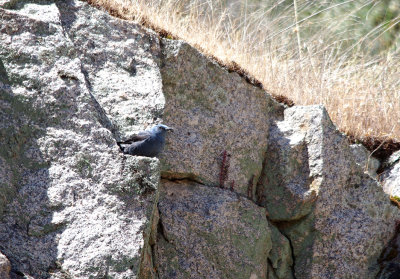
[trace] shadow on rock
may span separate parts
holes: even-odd
[[[52,208],[48,198],[47,192],[50,184],[49,171],[50,162],[44,159],[37,140],[45,133],[46,127],[45,114],[31,108],[24,97],[13,94],[10,87],[5,83],[0,84],[0,162],[0,250],[10,260],[12,267],[12,277],[17,278],[29,275],[45,279],[51,271],[57,268],[57,235],[61,233],[64,225],[54,220],[54,212],[57,208]],[[8,81],[7,75],[2,81]]]

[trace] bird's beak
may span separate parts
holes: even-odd
[[[173,133],[174,129],[169,127],[165,130],[170,131],[172,131]]]

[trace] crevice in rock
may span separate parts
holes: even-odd
[[[160,70],[163,68],[165,67],[165,43],[163,39],[161,38],[159,38],[159,45],[160,49],[159,58],[159,66]],[[162,80],[163,79],[162,72],[160,71],[161,75]]]
[[[294,254],[294,246],[293,246],[291,238],[284,232],[283,227],[287,227],[304,220],[309,217],[310,213],[306,215],[305,215],[300,218],[295,220],[285,221],[272,221],[267,218],[269,221],[269,223],[279,230],[280,233],[287,239],[289,243],[292,261],[293,263],[291,267],[293,278],[293,279],[297,279],[295,273],[296,262],[296,258]]]
[[[106,113],[100,104],[92,93],[92,86],[90,82],[89,75],[88,73],[81,62],[81,71],[84,76],[85,80],[85,83],[88,90],[89,95],[91,99],[90,101],[91,101],[98,115],[98,119],[101,125],[112,133],[116,141],[120,141],[121,136],[117,128],[108,117]]]
[[[170,241],[167,236],[165,232],[165,229],[161,219],[161,216],[157,225],[157,235],[161,236],[163,239],[164,240],[168,243],[170,243]]]
[[[388,158],[384,161],[382,161],[380,166],[376,172],[377,172],[378,176],[378,181],[384,181],[384,178],[386,173],[391,171],[394,166],[400,162],[400,154],[397,158],[397,154],[396,156],[392,156],[395,158],[390,157]],[[395,155],[395,153],[392,154]]]
[[[1,59],[0,60],[0,84],[8,85],[10,83],[7,72],[3,63]]]
[[[154,279],[159,278],[158,273],[156,266],[156,246],[161,232],[164,234],[162,224],[160,218],[160,213],[158,208],[158,204],[156,201],[153,207],[152,214],[150,218],[149,227],[144,233],[144,243],[140,257],[140,262],[137,274],[138,278],[145,279]],[[131,268],[132,270],[136,267],[132,264]],[[168,242],[166,238],[162,236],[165,241]],[[158,193],[156,198],[158,201]]]
[[[47,271],[49,274],[55,278],[66,279],[73,279],[73,276],[67,271],[62,268],[62,264],[58,261],[57,261],[52,264],[52,265]]]
[[[24,273],[18,270],[12,269],[11,270],[11,276],[13,276],[12,278],[14,277],[15,279],[22,278],[27,278]]]
[[[290,250],[292,261],[293,262],[291,267],[293,278],[293,279],[297,279],[295,275],[296,258],[294,254],[294,248],[291,240],[279,227],[278,223],[276,221],[275,223],[270,221],[269,221],[271,225],[274,225],[284,237],[288,240],[290,248]],[[289,222],[285,222],[286,224]]]
[[[254,200],[253,193],[253,188],[255,175],[253,174],[250,178],[248,182],[247,189],[247,197],[248,199],[253,201]]]
[[[294,249],[291,239],[285,234],[281,231],[280,231],[282,234],[283,235],[288,239],[289,244],[291,252],[291,256],[293,263],[291,267],[292,273],[294,279],[297,279],[295,274],[296,258],[294,254]]]
[[[256,191],[255,196],[256,204],[259,206],[263,206],[261,205],[265,203],[265,188],[263,184],[264,179],[266,174],[265,167],[267,160],[267,153],[266,151],[263,157],[264,157],[262,164],[261,174],[260,175],[256,185]]]
[[[389,139],[369,137],[359,139],[349,133],[348,138],[350,143],[361,143],[365,148],[371,152],[373,156],[382,162],[386,161],[392,154],[400,149],[400,142],[393,139]],[[378,174],[381,169],[378,169]]]
[[[400,274],[400,250],[399,246],[400,242],[400,221],[397,221],[393,237],[382,251],[378,259],[379,271],[376,277],[377,279],[382,278],[399,278]]]
[[[230,192],[234,194],[238,197],[243,198],[259,206],[255,201],[246,195],[238,192],[232,191],[228,188],[220,188],[218,184],[212,185],[204,183],[201,179],[200,179],[196,176],[192,174],[174,173],[170,173],[166,174],[164,172],[161,176],[161,179],[166,181],[177,182],[177,181],[187,183],[196,183],[207,187],[211,187],[218,188],[222,190]]]
[[[155,251],[156,247],[154,246],[157,244],[153,243],[155,244],[150,245],[151,254],[152,264],[153,271],[155,271],[155,277],[158,278],[159,278],[159,274],[158,270],[155,265],[156,254],[155,254],[156,252]]]
[[[268,268],[267,277],[265,278],[270,278],[269,274],[271,273],[273,274],[272,278],[279,278],[276,274],[275,268],[273,268],[273,264],[271,260],[270,259],[269,257],[267,260],[268,264]]]
[[[172,182],[179,181],[183,181],[192,182],[206,186],[208,186],[202,180],[202,179],[195,175],[191,173],[180,173],[166,172],[162,172],[161,175],[161,179],[167,180]]]
[[[274,226],[278,228],[279,232],[280,230],[281,232],[283,227],[289,227],[295,223],[297,223],[301,222],[309,217],[309,216],[312,212],[312,210],[311,209],[310,213],[304,215],[296,219],[288,220],[277,221],[271,220],[268,217],[269,222],[273,224]],[[280,233],[284,234],[282,232]]]
[[[85,54],[80,51],[78,46],[76,46],[74,41],[71,37],[69,32],[71,27],[70,26],[71,19],[67,20],[63,17],[71,16],[71,14],[66,15],[59,3],[56,4],[60,14],[60,18],[61,26],[63,30],[64,34],[73,45],[75,50],[78,55],[77,55],[80,62],[80,68],[82,75],[83,73],[85,85],[88,91],[90,98],[89,102],[93,105],[97,113],[97,118],[102,126],[110,131],[113,135],[116,141],[120,141],[120,134],[117,128],[108,117],[106,113],[102,107],[93,94],[93,87],[90,81],[89,74],[85,68],[82,61],[79,56]],[[78,80],[78,78],[74,76],[72,77],[64,73],[59,73],[60,78],[69,78],[74,80]]]

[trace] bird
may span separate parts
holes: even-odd
[[[122,142],[117,142],[123,153],[137,156],[156,157],[161,153],[164,147],[165,143],[165,136],[168,131],[172,131],[174,129],[162,124],[158,124],[147,130],[139,132],[138,134],[133,136],[127,140]]]

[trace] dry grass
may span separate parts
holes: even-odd
[[[227,65],[236,63],[261,82],[264,88],[270,93],[276,96],[282,95],[294,101],[296,105],[324,104],[334,122],[344,132],[361,140],[370,138],[400,141],[400,61],[395,52],[376,55],[366,54],[365,50],[374,46],[384,33],[383,29],[376,28],[364,36],[353,38],[352,32],[335,29],[344,20],[353,20],[354,10],[337,18],[328,18],[311,16],[296,23],[294,19],[295,15],[293,7],[280,11],[279,15],[274,14],[279,3],[259,9],[244,6],[248,1],[240,1],[243,5],[230,8],[218,1],[204,0],[90,0],[91,3],[102,7],[119,17],[140,22],[164,34],[169,34],[185,40],[208,55],[215,57]],[[305,9],[312,1],[303,1],[298,9]],[[329,7],[316,12],[314,16],[330,11]],[[354,22],[354,31],[358,28],[357,21]],[[393,25],[399,23],[397,18]]]

